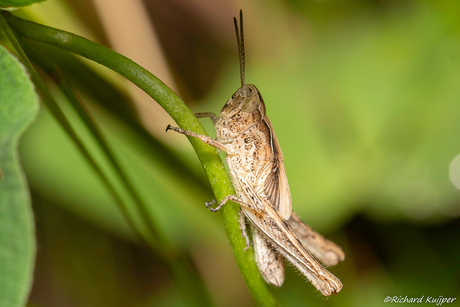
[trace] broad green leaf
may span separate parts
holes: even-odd
[[[35,253],[34,224],[30,197],[26,180],[19,162],[17,150],[19,138],[38,112],[38,98],[22,64],[2,46],[0,46],[0,167],[1,171],[0,184],[0,307],[24,306],[31,286]]]

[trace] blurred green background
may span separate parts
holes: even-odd
[[[272,291],[283,306],[382,306],[387,296],[431,297],[457,297],[460,293],[460,220],[460,159],[453,161],[460,153],[460,2],[444,0],[423,1],[343,0],[308,1],[288,0],[215,1],[195,0],[95,1],[49,0],[19,12],[41,23],[76,33],[117,50],[149,69],[178,93],[194,112],[218,111],[239,86],[238,62],[232,19],[242,7],[245,17],[246,81],[257,86],[265,100],[267,111],[282,148],[295,211],[311,226],[344,248],[346,260],[330,270],[343,281],[344,287],[339,295],[325,299],[291,266],[287,266],[286,284]],[[32,191],[38,243],[37,266],[30,301],[33,306],[186,306],[158,259],[132,241],[133,235],[110,196],[47,110],[42,108],[40,116],[22,140],[21,157]],[[179,247],[191,253],[218,306],[252,306],[253,302],[240,275],[227,240],[219,214],[211,214],[203,203],[213,198],[200,165],[185,137],[163,131],[171,119],[117,75],[92,63],[71,61],[63,51],[36,45],[58,62],[101,127],[164,233]],[[169,167],[165,155],[144,144],[143,138],[110,110],[117,106],[117,95],[133,103],[154,138],[171,150],[184,167]],[[92,87],[80,72],[85,66],[94,71],[119,91],[118,95]],[[213,135],[211,123],[203,119],[204,126]],[[81,135],[92,143],[82,127]]]

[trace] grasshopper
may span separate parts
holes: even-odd
[[[235,17],[234,21],[239,52],[241,86],[226,103],[218,117],[213,113],[196,113],[197,118],[210,117],[215,125],[216,140],[209,137],[168,125],[166,131],[172,130],[185,135],[195,137],[212,146],[226,153],[226,161],[229,169],[236,195],[227,195],[216,207],[212,207],[217,201],[206,202],[206,207],[216,213],[229,199],[241,205],[240,226],[248,249],[250,245],[249,239],[246,233],[245,218],[252,224],[252,233],[256,262],[260,272],[265,281],[276,286],[281,286],[284,280],[284,258],[290,261],[325,296],[338,293],[342,288],[340,280],[328,271],[316,261],[312,254],[326,266],[335,265],[345,257],[341,248],[333,242],[327,240],[304,223],[300,219],[292,210],[292,202],[284,165],[284,158],[270,121],[266,115],[265,104],[260,93],[254,85],[244,83],[245,63],[242,10],[240,13],[240,31]]]

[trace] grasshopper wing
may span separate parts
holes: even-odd
[[[337,264],[345,259],[345,255],[341,247],[333,242],[326,239],[318,233],[312,230],[312,228],[306,225],[293,211],[291,217],[287,222],[294,232],[301,243],[315,258],[321,262],[326,266],[332,266]]]
[[[270,135],[270,144],[273,154],[274,159],[271,171],[265,180],[264,185],[264,191],[267,198],[270,202],[275,210],[286,220],[290,218],[292,211],[292,204],[289,186],[284,165],[284,158],[280,147],[273,128],[269,120],[266,116],[264,119],[269,127]]]

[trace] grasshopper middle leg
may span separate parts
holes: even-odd
[[[243,250],[245,251],[249,249],[250,245],[250,241],[247,233],[246,226],[246,220],[243,211],[240,210],[239,213],[239,220],[240,228],[242,233],[242,237],[244,238],[246,243],[246,247]]]
[[[254,206],[253,205],[248,203],[234,195],[230,194],[225,197],[215,208],[211,207],[213,205],[217,202],[216,201],[215,199],[210,202],[205,202],[206,207],[211,211],[214,212],[216,212],[221,209],[221,207],[227,203],[230,200],[239,204],[242,206],[249,208],[253,210],[254,210]]]

